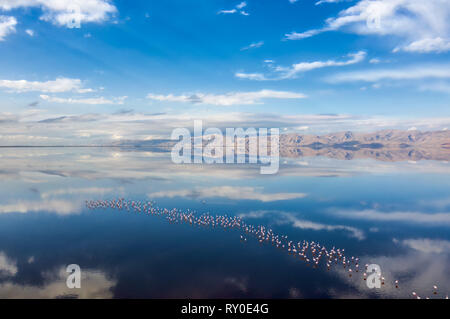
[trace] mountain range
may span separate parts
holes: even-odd
[[[450,161],[450,130],[421,132],[417,130],[408,131],[396,130],[384,130],[372,133],[354,132],[347,131],[322,135],[312,135],[292,133],[280,135],[280,156],[285,157],[300,157],[323,156],[339,159],[370,158],[385,161],[429,160]],[[178,141],[168,140],[153,140],[143,141],[130,140],[117,142],[113,146],[140,148],[158,148],[165,151],[175,145]],[[246,141],[246,151],[248,151],[249,139],[247,136]],[[205,140],[204,145],[209,144]]]

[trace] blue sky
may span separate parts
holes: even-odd
[[[107,1],[103,0],[52,1],[48,0],[0,0],[0,125],[1,143],[63,140],[126,138],[163,135],[162,125],[169,128],[188,123],[192,119],[203,119],[219,126],[237,124],[266,124],[320,133],[325,130],[402,128],[443,129],[450,126],[450,2],[443,0],[365,0],[355,1],[259,0],[236,1],[224,0]],[[147,122],[138,132],[125,125]],[[56,122],[64,122],[65,133],[56,126]],[[109,130],[106,122],[115,124]],[[11,130],[13,122],[20,123]]]

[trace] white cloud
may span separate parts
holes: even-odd
[[[257,81],[264,81],[269,80],[264,74],[260,73],[249,73],[237,72],[236,74],[235,72],[235,77],[242,79],[254,80]]]
[[[217,13],[220,14],[233,14],[237,12],[237,10],[236,9],[233,9],[229,10],[221,10]]]
[[[376,131],[388,129],[398,129],[405,130],[413,126],[422,131],[437,130],[450,127],[450,116],[401,118],[381,116],[360,116],[345,114],[278,114],[274,112],[252,112],[230,111],[226,108],[220,107],[216,111],[205,114],[203,108],[192,108],[182,112],[176,111],[163,112],[152,114],[137,112],[128,112],[117,114],[81,113],[75,108],[69,113],[57,109],[53,111],[47,111],[41,108],[39,113],[21,112],[15,114],[7,113],[0,113],[0,145],[84,145],[88,142],[94,144],[103,144],[111,140],[112,135],[122,136],[126,139],[144,139],[150,135],[163,139],[169,137],[173,129],[179,127],[192,127],[194,119],[203,119],[205,127],[216,127],[220,128],[235,127],[278,127],[291,129],[308,125],[310,134],[322,134],[344,131]],[[443,169],[435,163],[427,165],[425,160],[423,169],[430,170],[435,166],[440,173]]]
[[[45,21],[49,21],[57,25],[71,27],[79,27],[78,24],[85,23],[94,22],[98,23],[107,20],[109,16],[117,12],[117,10],[115,6],[111,4],[109,0],[0,0],[0,9],[7,11],[20,8],[24,8],[37,7],[41,8],[44,12],[40,19]]]
[[[241,51],[250,50],[248,49],[258,48],[264,45],[264,42],[263,41],[259,41],[259,42],[252,43],[249,45],[245,47],[241,48]]]
[[[335,67],[346,66],[356,64],[363,61],[368,53],[360,51],[355,53],[351,53],[347,55],[348,59],[343,61],[330,60],[324,61],[304,62],[296,63],[289,67],[280,67],[282,66],[274,67],[273,70],[274,74],[269,76],[259,73],[247,73],[239,72],[234,75],[237,77],[243,79],[256,80],[260,81],[271,80],[279,80],[290,79],[295,78],[298,74],[307,72],[312,70],[317,69],[328,67]]]
[[[306,98],[305,94],[285,91],[261,90],[262,91],[250,92],[233,92],[225,94],[206,94],[202,93],[187,95],[182,95],[176,96],[171,94],[169,95],[162,95],[148,94],[147,98],[152,100],[174,102],[187,102],[203,104],[208,104],[221,106],[242,105],[247,105],[261,103],[261,99],[299,99]]]
[[[362,51],[358,51],[360,52],[348,54],[349,60],[345,61],[337,61],[333,60],[323,61],[307,62],[303,62],[295,64],[288,68],[278,67],[277,70],[283,73],[282,78],[291,78],[295,77],[299,73],[301,73],[309,71],[320,68],[338,66],[345,66],[355,64],[360,62],[364,60],[366,56],[366,52]]]
[[[65,98],[53,97],[46,95],[40,95],[40,98],[48,102],[54,103],[73,104],[86,104],[93,105],[116,104],[123,104],[125,99],[128,98],[125,96],[112,99],[107,99],[103,97],[91,98],[76,99],[72,98]]]
[[[268,202],[289,200],[307,197],[307,194],[301,193],[260,193],[261,188],[247,187],[219,186],[218,187],[200,188],[196,188],[192,190],[186,190],[188,189],[173,191],[162,191],[148,194],[148,198],[167,198],[180,197],[203,198],[226,198],[234,200],[255,200],[263,202]]]
[[[311,37],[321,33],[323,32],[320,30],[310,30],[301,33],[293,32],[284,35],[287,40],[298,40]]]
[[[56,80],[43,82],[36,81],[18,80],[0,80],[0,88],[5,88],[15,92],[25,92],[36,91],[50,93],[59,93],[73,91],[79,93],[83,93],[92,92],[92,89],[87,89],[83,88],[81,79],[61,78],[57,78]]]
[[[316,1],[315,5],[318,5],[326,3],[337,3],[346,1],[350,1],[348,0],[321,0],[317,2]]]
[[[238,12],[242,15],[247,16],[250,14],[243,10],[241,10],[247,6],[247,3],[244,1],[235,6],[235,8],[227,10],[221,10],[217,13],[220,14],[233,14]]]
[[[406,68],[390,69],[365,70],[354,72],[341,73],[328,77],[328,81],[333,83],[350,82],[362,81],[365,82],[376,82],[382,80],[408,80],[431,79],[450,79],[450,64],[448,65],[427,65],[411,66]]]
[[[324,27],[310,30],[301,33],[293,32],[286,35],[286,39],[295,40],[311,37],[324,32],[337,30],[341,29],[358,34],[387,35],[395,36],[402,41],[407,42],[399,47],[397,51],[404,47],[407,51],[422,52],[438,52],[448,50],[448,43],[450,36],[450,2],[446,0],[360,0],[357,4],[340,12],[337,17],[327,19]]]
[[[0,15],[0,41],[3,41],[7,35],[16,31],[17,20],[13,17],[6,16]]]
[[[235,7],[238,9],[242,9],[247,6],[247,3],[244,1],[242,2]]]
[[[25,31],[29,36],[33,37],[34,35],[34,31],[30,29],[28,29]]]
[[[439,81],[435,82],[428,82],[420,85],[419,88],[422,91],[427,91],[443,93],[450,94],[450,83],[443,82]]]
[[[393,50],[395,52],[402,51],[411,52],[426,53],[435,52],[440,53],[450,51],[450,39],[444,39],[440,37],[435,38],[427,38],[416,41],[402,47],[398,47]]]

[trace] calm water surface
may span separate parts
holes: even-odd
[[[450,291],[448,272],[450,265],[450,163],[434,161],[404,162],[387,162],[372,160],[338,160],[322,157],[283,159],[278,175],[259,175],[259,167],[247,165],[172,165],[169,154],[152,151],[100,148],[4,148],[0,152],[0,298],[48,298],[61,297],[102,298],[332,298],[411,298],[413,290],[423,297],[444,298]],[[304,262],[269,244],[260,244],[254,237],[243,243],[239,231],[170,223],[165,218],[108,209],[88,210],[84,201],[120,198],[139,201],[153,200],[159,207],[195,210],[197,214],[206,213],[241,217],[249,224],[266,226],[296,242],[305,240],[318,242],[327,247],[345,248],[345,255],[361,258],[360,267],[374,263],[380,265],[386,282],[381,289],[368,289],[360,271],[349,277],[346,268],[334,267],[329,271],[322,265],[315,269]],[[82,270],[82,289],[67,289],[65,267],[70,264],[79,264]],[[437,295],[433,294],[433,284],[438,286]],[[395,287],[394,280],[399,280],[399,288]]]

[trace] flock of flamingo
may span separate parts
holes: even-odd
[[[172,223],[181,223],[204,227],[228,229],[233,229],[242,232],[240,236],[241,241],[246,242],[251,237],[256,238],[261,244],[266,243],[270,244],[286,252],[291,255],[299,258],[314,268],[319,268],[319,263],[323,260],[328,271],[334,266],[342,266],[348,273],[349,278],[355,273],[360,273],[359,258],[352,256],[348,259],[345,255],[345,250],[334,247],[330,250],[316,242],[303,240],[303,241],[296,242],[289,240],[288,236],[276,234],[271,228],[267,228],[263,226],[255,226],[248,224],[239,217],[235,216],[221,215],[211,215],[207,213],[197,216],[195,212],[189,209],[184,211],[175,208],[169,209],[156,207],[152,201],[136,201],[121,198],[110,200],[96,200],[86,201],[86,207],[91,210],[106,209],[111,209],[157,216],[162,216]],[[430,299],[430,297],[422,298],[416,292],[412,292],[413,298],[420,299]],[[438,288],[435,284],[433,287],[433,296],[439,295]],[[399,281],[395,279],[394,283],[395,289],[399,289]],[[368,274],[363,272],[362,277],[365,282],[368,278]],[[381,285],[385,285],[385,277],[380,277]],[[366,263],[365,270],[370,266]],[[444,299],[448,299],[447,295]]]

